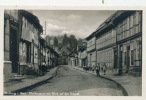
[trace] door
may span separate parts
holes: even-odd
[[[15,29],[11,28],[10,31],[10,59],[12,63],[12,73],[17,73],[18,71],[18,59],[17,52],[18,54],[17,49],[17,31]]]
[[[90,54],[90,67],[92,64],[92,54]]]
[[[114,54],[114,69],[118,68],[117,67],[117,51],[115,49]]]
[[[123,66],[122,65],[123,61],[122,54],[122,45],[120,46],[119,57],[119,75],[121,75],[123,70]]]
[[[127,62],[126,73],[130,72],[129,71],[130,61],[130,46],[128,46],[127,49]]]

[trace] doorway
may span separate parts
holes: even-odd
[[[18,59],[17,52],[18,54],[17,49],[17,30],[16,30],[12,28],[10,30],[10,59],[12,63],[12,73],[17,73],[18,71]]]
[[[118,68],[117,67],[117,52],[118,51],[114,50],[114,69]]]
[[[92,64],[92,54],[90,54],[90,67]]]
[[[130,72],[129,71],[130,61],[130,46],[127,46],[127,62],[126,73]]]

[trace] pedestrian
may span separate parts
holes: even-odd
[[[94,73],[95,66],[93,65],[92,69],[92,73]]]
[[[91,64],[90,66],[90,63],[87,69],[89,72],[90,70]]]
[[[92,70],[92,64],[89,69],[90,69],[91,72]]]
[[[100,76],[100,67],[99,63],[96,67],[96,75],[99,76]]]
[[[84,71],[86,71],[86,65],[84,65],[83,68]]]
[[[104,63],[103,67],[104,75],[106,75],[107,67],[105,63]]]
[[[43,61],[42,66],[42,74],[44,75],[46,71],[46,63],[47,62]]]

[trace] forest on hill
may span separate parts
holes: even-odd
[[[65,35],[57,36],[47,36],[48,39],[47,42],[52,45],[58,48],[58,50],[62,50],[60,49],[65,48],[70,52],[77,48],[77,46],[81,46],[82,44],[82,39],[81,38],[77,39],[74,35],[70,35],[64,34]]]

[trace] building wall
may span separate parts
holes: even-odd
[[[5,10],[4,13],[9,15],[13,18],[17,20],[18,20],[18,10]]]
[[[4,35],[4,81],[8,81],[8,80],[12,73],[12,64],[11,66],[12,62],[10,60],[10,46],[9,48],[10,42],[10,34],[9,30],[10,32],[9,27],[9,21],[7,18],[4,24],[5,24],[5,25],[4,29],[5,27],[4,32],[5,32]]]
[[[114,50],[113,46],[114,48],[116,44],[116,31],[114,26],[113,28],[105,31],[101,36],[97,37],[96,42],[96,48],[97,52],[96,50],[97,54],[96,52],[97,55],[96,64],[100,64],[102,66],[104,64],[106,64],[107,68],[112,70],[112,69],[116,68],[114,66]]]
[[[107,32],[103,33],[104,34],[99,37],[97,37],[96,42],[96,50],[98,50],[99,49],[113,44],[116,43],[116,33],[115,29],[109,29],[111,30],[107,30]]]
[[[99,51],[97,51],[97,64],[102,64],[100,65],[105,64],[106,64],[108,69],[113,69],[114,63],[114,52],[112,47]]]
[[[119,68],[119,73],[126,72],[128,72],[141,71],[142,63],[141,65],[142,59],[142,48],[141,50],[142,44],[142,12],[140,11],[135,11],[127,14],[127,16],[125,17],[118,16],[118,20],[117,20],[112,23],[116,25],[114,26],[108,30],[104,29],[103,28],[104,32],[103,31],[102,35],[97,36],[96,41],[97,63],[106,63],[109,69],[118,68]],[[88,59],[90,59],[89,55],[88,54]],[[114,18],[113,19],[114,21]]]
[[[141,11],[137,11],[133,13],[124,19],[118,24],[117,29],[117,36],[118,48],[118,52],[119,50],[118,55],[119,59],[118,64],[123,72],[129,72],[129,71],[131,72],[136,71],[140,72],[142,65],[141,63],[142,59],[142,48],[141,50],[142,44],[142,13]],[[136,70],[133,69],[138,69]]]
[[[96,62],[96,51],[94,50],[93,52],[89,53],[87,53],[87,54],[88,65],[92,66],[90,65],[94,66],[93,65],[95,66]]]
[[[78,54],[78,66],[81,67],[82,66],[81,55],[81,51],[79,51]]]
[[[39,59],[38,57],[39,49],[38,51],[39,47],[39,32],[37,28],[35,27],[34,26],[33,33],[33,42],[34,50],[33,54],[34,60],[34,66],[38,71],[39,67],[39,61],[38,63]]]
[[[38,55],[39,51],[39,32],[35,25],[31,22],[27,19],[29,18],[27,18],[22,15],[20,15],[21,28],[20,39],[21,37],[20,44],[19,43],[20,47],[23,47],[19,49],[20,67],[20,74],[22,74],[26,71],[28,67],[33,67],[37,72],[39,69],[39,57],[38,59],[39,53]]]
[[[87,59],[88,65],[92,66],[90,65],[94,66],[93,65],[95,66],[95,61],[96,57],[95,54],[96,56],[95,51],[95,39],[97,38],[93,37],[87,41]]]
[[[15,29],[16,30],[16,34],[15,38],[17,39],[18,25],[18,11],[16,10],[5,10],[4,13],[4,67],[3,65],[4,69],[4,82],[8,81],[11,76],[18,73],[15,72],[17,71],[13,72],[12,64],[14,60],[11,59],[11,54],[10,50],[12,45],[11,42],[11,36],[12,32],[11,34],[11,29]],[[18,47],[16,42],[15,46],[16,44],[16,47]],[[18,66],[14,66],[17,67],[18,69]],[[18,55],[14,56],[17,57],[17,56]]]
[[[81,50],[81,59],[82,67],[85,66],[87,66],[87,52],[85,48],[82,52]]]
[[[95,49],[95,37],[91,38],[91,39],[87,41],[87,52],[91,51],[91,50]]]
[[[75,66],[75,58],[73,57],[69,57],[69,65],[71,66]]]
[[[81,59],[83,59],[87,57],[87,53],[86,48],[85,50],[81,52]]]

